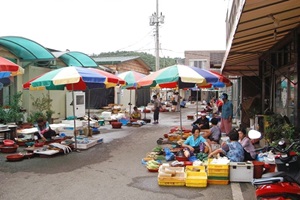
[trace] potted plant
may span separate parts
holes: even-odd
[[[271,114],[273,115],[269,115],[265,116],[266,123],[265,132],[265,138],[268,142],[272,143],[271,142],[277,141],[283,138],[287,140],[289,142],[291,142],[299,136],[299,133],[296,131],[295,126],[289,123],[287,117],[279,114]]]
[[[21,104],[21,98],[23,93],[21,92],[15,93],[17,94],[12,95],[8,105],[7,105],[0,107],[0,122],[5,124],[10,123],[14,123],[18,124],[19,122],[23,120],[23,116]]]
[[[49,123],[52,123],[52,116],[55,112],[51,109],[52,107],[52,102],[53,100],[51,99],[49,94],[46,95],[42,94],[42,97],[34,98],[31,94],[32,104],[33,108],[34,106],[34,111],[31,112],[29,116],[28,121],[32,122],[33,123],[40,117],[46,118]]]

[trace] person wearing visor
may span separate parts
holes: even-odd
[[[232,102],[228,100],[228,95],[225,93],[223,93],[220,98],[224,101],[223,102],[221,114],[221,124],[220,126],[222,133],[226,133],[228,136],[229,132],[232,130],[232,126],[233,110],[233,106]]]
[[[209,126],[209,120],[206,116],[206,112],[201,112],[200,116],[197,120],[192,123],[193,128],[207,129],[211,128]]]

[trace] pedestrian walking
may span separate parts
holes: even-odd
[[[222,132],[227,134],[227,136],[232,129],[232,125],[233,111],[233,106],[232,102],[228,100],[228,95],[225,93],[223,93],[220,98],[221,98],[223,102],[221,116],[221,123],[220,127]]]
[[[158,124],[159,122],[158,123],[159,118],[160,102],[157,97],[157,95],[153,95],[153,102],[154,106],[153,111],[154,112],[153,116],[153,120],[154,120],[153,124]]]

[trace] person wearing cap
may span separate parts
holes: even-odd
[[[228,95],[225,93],[223,93],[220,98],[224,101],[223,102],[221,114],[221,123],[220,127],[222,132],[227,134],[227,136],[232,129],[232,125],[233,111],[233,106],[232,102],[228,100]]]
[[[193,121],[192,125],[195,129],[196,126],[196,128],[205,129],[209,129],[209,121],[207,117],[206,118],[206,114],[205,112],[201,112],[200,117],[201,118],[198,118],[194,123]]]

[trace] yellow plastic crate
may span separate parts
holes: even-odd
[[[186,182],[186,185],[185,183],[186,187],[207,187],[207,179],[206,181],[202,180],[202,181],[194,183],[195,182]]]
[[[217,185],[225,185],[229,184],[229,180],[211,180],[209,179],[207,180],[208,184]]]
[[[186,179],[186,175],[183,173],[176,173],[176,175],[172,177],[161,177],[158,173],[158,183],[159,185],[168,186],[184,186],[185,184]]]
[[[207,173],[205,171],[199,172],[187,171],[186,182],[186,186],[189,187],[206,187],[207,185]]]
[[[161,186],[185,186],[185,182],[184,181],[182,182],[167,182],[158,180],[158,184]]]
[[[213,164],[211,163],[212,159],[209,159],[208,162],[207,166],[207,170],[208,176],[227,176],[225,177],[229,176],[229,163],[227,164]]]
[[[186,175],[184,171],[184,167],[174,167],[160,166],[158,176],[158,184],[164,186],[184,186],[185,184],[186,179]],[[163,172],[164,173],[166,174],[165,170],[171,170],[176,171],[175,175],[169,176],[171,177],[162,176]]]
[[[212,169],[208,168],[207,171],[208,176],[223,176],[228,177],[229,175],[229,169]]]
[[[197,173],[201,172],[205,172],[206,171],[205,166],[186,166],[185,171],[188,172],[199,172]]]

